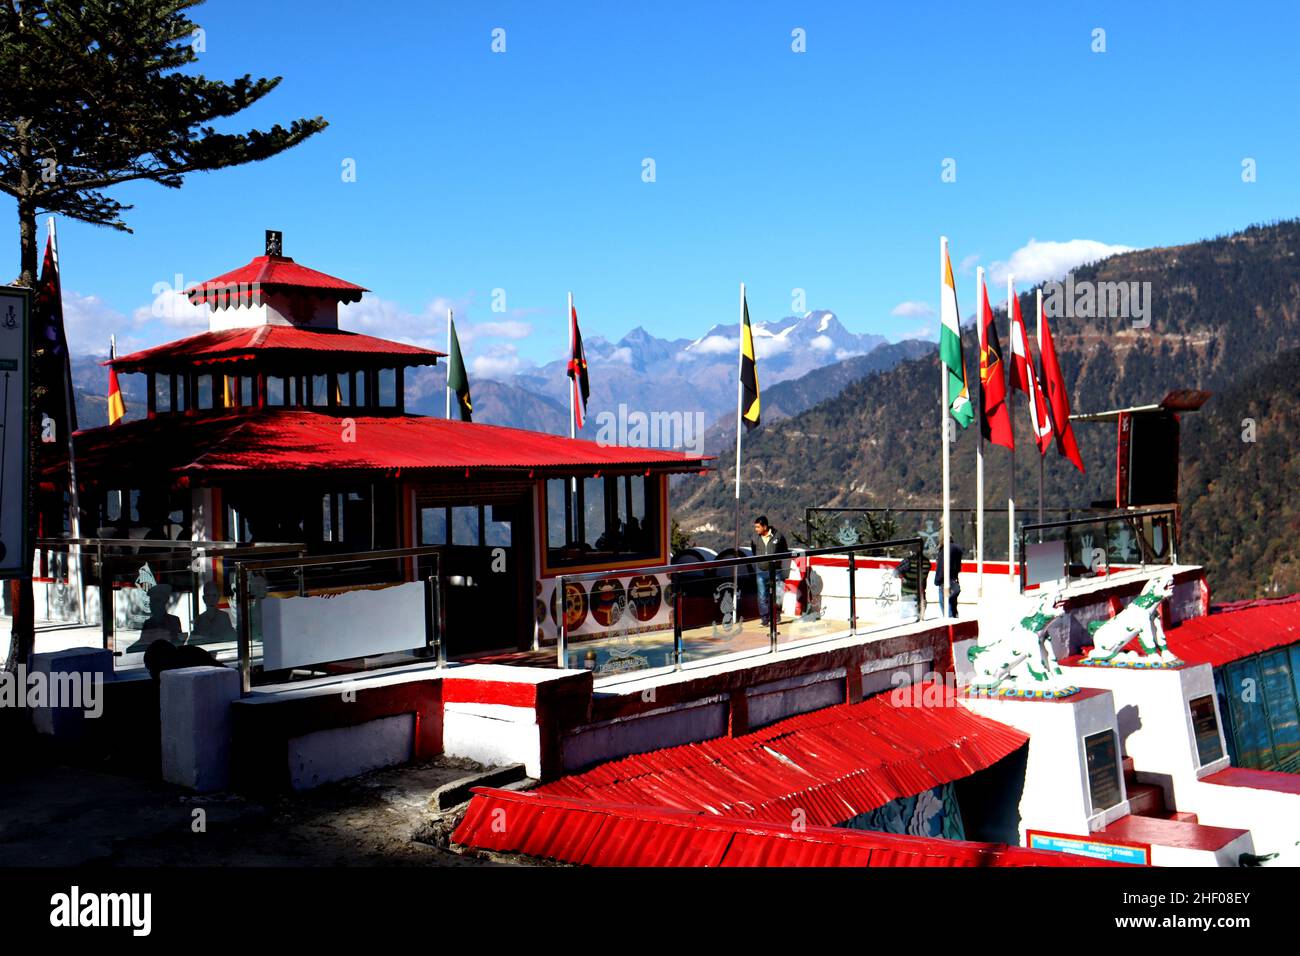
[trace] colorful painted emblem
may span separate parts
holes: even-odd
[[[622,616],[626,605],[626,595],[622,584],[617,578],[603,578],[593,583],[590,595],[590,614],[601,627],[609,627],[618,622]]]
[[[567,628],[571,631],[581,627],[586,620],[588,612],[588,600],[586,592],[581,583],[577,582],[566,582],[564,599],[565,607],[565,621]]]
[[[650,622],[658,613],[663,603],[663,590],[658,580],[653,575],[641,575],[632,579],[627,586],[627,597],[633,614],[638,622]]]

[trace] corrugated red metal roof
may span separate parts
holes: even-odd
[[[339,415],[297,410],[263,410],[229,414],[165,415],[76,433],[75,444],[80,474],[87,480],[112,481],[139,470],[157,478],[168,475],[201,483],[204,477],[303,472],[379,472],[389,474],[412,470],[540,469],[568,473],[611,468],[642,468],[659,472],[690,471],[701,468],[706,459],[666,450],[624,447],[505,427],[417,416],[358,416],[350,419],[352,441],[344,441],[344,419]]]
[[[103,363],[122,373],[181,368],[244,360],[273,355],[330,353],[336,355],[390,356],[401,366],[432,365],[444,353],[344,330],[277,325],[258,326],[206,332],[116,358]]]
[[[839,705],[787,719],[750,734],[673,747],[616,760],[542,786],[538,792],[608,803],[680,809],[789,825],[798,810],[810,825],[832,826],[898,798],[910,796],[969,775],[1000,760],[1027,742],[1028,737],[1018,730],[971,713],[953,701],[942,707],[896,707],[885,693],[856,704]]]
[[[1188,619],[1165,632],[1171,652],[1190,664],[1208,663],[1216,667],[1259,653],[1300,641],[1300,601],[1282,601],[1220,612]]]
[[[252,301],[259,290],[284,289],[300,289],[329,294],[343,302],[359,301],[362,294],[368,290],[358,285],[298,264],[288,256],[257,256],[245,265],[186,290],[187,295],[193,303],[206,302],[219,309]]]
[[[794,829],[788,820],[783,825],[682,810],[600,803],[536,791],[524,793],[476,787],[469,808],[451,840],[459,844],[500,852],[514,852],[588,866],[767,867],[798,866],[876,867],[1104,866],[1123,865],[1084,857],[995,844],[958,841],[816,826]]]

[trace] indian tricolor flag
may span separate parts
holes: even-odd
[[[954,419],[964,428],[968,427],[974,419],[974,408],[971,402],[962,352],[959,313],[952,267],[945,239],[943,247],[941,306],[940,359],[947,370],[948,380],[949,411]]]

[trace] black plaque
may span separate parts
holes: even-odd
[[[1088,736],[1084,738],[1092,813],[1099,813],[1120,803],[1122,798],[1117,744],[1114,732],[1108,729]]]
[[[1189,704],[1192,723],[1198,754],[1199,763],[1202,767],[1221,758],[1223,754],[1214,700],[1210,694],[1190,700]]]

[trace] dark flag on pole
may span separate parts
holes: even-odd
[[[760,393],[756,369],[756,361],[753,337],[746,300],[743,304],[743,316],[741,332],[741,352],[740,375],[742,394],[741,408],[743,421],[748,429],[756,428],[760,423]]]
[[[69,435],[77,430],[76,410],[69,402],[71,374],[69,350],[65,334],[57,254],[52,235],[47,241],[41,273],[35,298],[31,344],[33,354],[32,371],[36,403],[34,414],[38,423],[47,415],[61,432],[65,427],[67,431],[57,437],[65,443]]]
[[[572,406],[576,428],[581,429],[584,424],[586,408],[590,392],[587,365],[575,307],[570,304],[571,336],[571,354],[568,364],[567,376],[572,380],[573,397]]]
[[[467,374],[457,335],[454,328],[454,321],[450,326],[450,346],[448,360],[447,385],[455,396],[461,420],[465,422],[472,422],[472,402]]]

